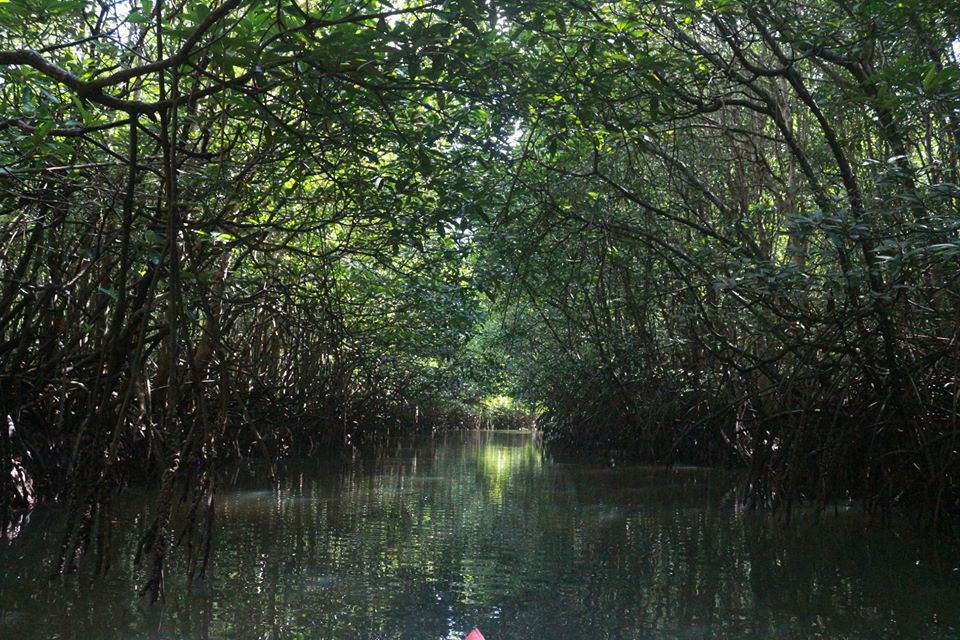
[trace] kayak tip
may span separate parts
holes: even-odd
[[[479,629],[475,627],[466,637],[465,640],[486,640],[482,634]]]

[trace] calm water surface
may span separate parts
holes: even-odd
[[[147,497],[128,493],[117,517],[127,534],[118,540],[113,572],[104,580],[80,576],[52,579],[42,560],[57,546],[59,509],[37,510],[13,540],[0,543],[0,638],[142,639],[177,638],[300,639],[455,639],[478,625],[489,640],[859,638],[960,638],[960,552],[899,531],[867,529],[864,519],[850,511],[816,522],[813,514],[800,514],[788,527],[775,518],[738,511],[732,485],[718,474],[701,470],[555,463],[541,455],[528,434],[476,433],[447,436],[416,445],[409,442],[337,462],[319,460],[288,465],[277,491],[263,475],[241,474],[219,495],[213,575],[189,587],[171,566],[166,603],[147,607],[136,595],[137,575],[130,562]]]

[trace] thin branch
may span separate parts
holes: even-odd
[[[81,137],[87,134],[117,128],[129,124],[130,118],[122,120],[95,125],[75,127],[55,128],[46,131],[45,135],[56,137]],[[16,128],[27,133],[32,134],[41,129],[36,125],[34,125],[21,118],[8,118],[0,121],[0,131],[10,128]]]

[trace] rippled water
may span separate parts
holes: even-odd
[[[407,442],[348,460],[304,462],[287,466],[277,492],[263,476],[241,474],[219,497],[213,575],[190,587],[170,568],[166,603],[147,607],[136,595],[136,575],[129,561],[148,495],[128,494],[117,518],[128,535],[119,541],[114,571],[105,579],[93,581],[86,575],[52,579],[40,562],[56,548],[58,508],[36,511],[14,540],[0,544],[0,638],[96,638],[419,639],[459,638],[478,625],[489,640],[859,638],[960,638],[960,551],[900,531],[868,529],[865,519],[851,511],[818,519],[801,511],[789,526],[772,517],[738,511],[732,485],[714,471],[555,463],[542,456],[527,434],[487,433],[453,434],[417,445]]]

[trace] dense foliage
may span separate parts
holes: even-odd
[[[958,309],[960,169],[960,15],[947,0],[794,3],[693,0],[556,4],[539,0],[297,1],[9,0],[0,4],[0,380],[0,503],[4,512],[60,495],[71,504],[58,570],[73,570],[91,544],[110,545],[109,497],[131,478],[160,478],[161,490],[141,554],[153,569],[145,591],[157,597],[172,530],[203,567],[212,516],[213,464],[225,458],[354,441],[366,433],[421,423],[462,423],[519,406],[536,409],[549,442],[622,451],[656,460],[744,463],[750,470],[752,500],[763,505],[856,498],[883,510],[902,504],[936,524],[960,510]]]
[[[708,463],[727,458],[748,464],[754,502],[784,505],[813,498],[823,503],[856,496],[879,508],[908,504],[936,522],[958,509],[957,431],[958,195],[960,72],[957,63],[958,16],[943,3],[745,3],[719,2],[605,3],[583,13],[556,15],[537,32],[536,43],[559,63],[546,71],[539,65],[537,85],[552,88],[532,105],[511,232],[516,242],[499,243],[491,250],[511,262],[521,290],[507,311],[531,348],[520,362],[528,396],[544,402],[546,434],[562,443],[627,448],[646,456]]]

